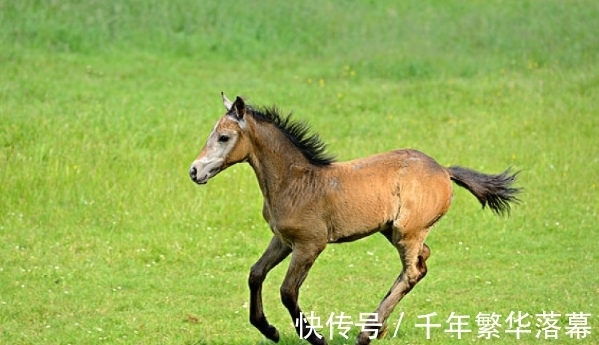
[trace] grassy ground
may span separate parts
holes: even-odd
[[[559,314],[559,343],[598,344],[599,324],[598,234],[599,109],[599,5],[594,1],[406,1],[350,1],[262,2],[56,1],[0,1],[0,340],[1,344],[269,344],[247,321],[247,272],[271,237],[260,215],[261,196],[249,166],[234,166],[203,187],[193,185],[186,172],[222,110],[219,91],[247,96],[254,105],[276,104],[311,123],[342,161],[400,147],[413,147],[428,153],[444,165],[459,164],[487,172],[498,172],[509,166],[523,170],[519,183],[527,190],[509,219],[501,219],[481,210],[473,196],[457,188],[452,208],[427,239],[432,251],[428,276],[400,303],[390,320],[390,336],[378,344],[419,344],[427,341],[418,316],[436,312],[431,340],[443,343],[542,343],[556,341],[536,338],[536,316],[529,317],[532,333],[517,342],[505,320],[511,311],[535,314],[552,311]],[[380,235],[354,243],[328,246],[302,288],[300,304],[325,322],[331,312],[349,314],[354,319],[374,309],[400,270],[397,254]],[[300,344],[277,292],[287,262],[271,272],[264,289],[266,314],[282,335],[282,345]],[[477,313],[501,313],[500,339],[478,339]],[[571,312],[587,312],[592,333],[584,339],[572,339],[566,333]],[[446,321],[452,312],[468,316],[470,333],[451,337]],[[336,335],[331,344],[351,344],[359,328],[352,327],[349,341]],[[404,316],[398,337],[391,337],[402,312]]]

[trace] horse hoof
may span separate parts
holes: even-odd
[[[327,345],[327,342],[325,338],[323,337],[319,338],[316,336],[307,339],[310,343],[312,345]]]
[[[324,337],[322,338],[321,339],[320,345],[328,345],[326,340]]]
[[[371,340],[367,334],[361,334],[363,333],[359,334],[356,340],[356,345],[369,345],[371,341]]]
[[[264,333],[266,337],[276,343],[278,343],[280,339],[280,337],[278,331],[275,327],[271,326],[269,326],[269,327],[265,333]]]

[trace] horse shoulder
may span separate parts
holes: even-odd
[[[268,223],[273,233],[288,244],[299,241],[317,238],[326,238],[326,224],[323,220],[323,204],[321,180],[316,168],[301,166],[292,166],[285,179],[286,183],[269,198],[265,197],[263,207],[263,217]]]

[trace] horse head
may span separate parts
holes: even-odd
[[[251,146],[248,138],[246,118],[248,110],[243,99],[238,96],[233,103],[222,92],[223,103],[226,109],[226,113],[218,120],[209,136],[205,145],[197,157],[193,162],[189,170],[189,174],[192,180],[198,184],[205,184],[208,180],[216,175],[230,166],[247,160],[250,153]]]

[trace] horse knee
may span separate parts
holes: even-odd
[[[249,289],[254,290],[260,287],[264,280],[264,275],[261,269],[259,269],[255,264],[250,270],[248,281]]]
[[[297,301],[297,297],[298,293],[294,289],[286,287],[287,286],[282,286],[280,290],[280,295],[282,303],[287,309],[291,310],[295,308]]]

